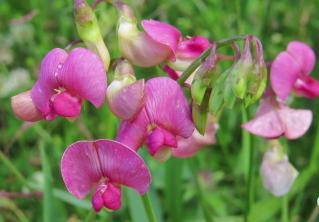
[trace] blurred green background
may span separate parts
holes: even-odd
[[[55,47],[63,48],[78,37],[73,23],[72,0],[0,0],[0,185],[0,222],[19,221],[101,221],[142,222],[147,221],[140,198],[132,191],[125,189],[122,209],[116,212],[110,213],[104,210],[96,216],[92,212],[89,198],[82,201],[77,200],[67,193],[60,174],[60,159],[65,148],[77,140],[92,138],[114,138],[119,121],[110,113],[106,105],[97,110],[86,102],[80,118],[72,123],[60,117],[51,122],[41,122],[34,124],[24,123],[15,117],[10,108],[10,97],[31,87],[37,77],[39,65],[44,55],[51,49]],[[141,153],[149,165],[153,176],[151,195],[159,221],[179,222],[184,221],[201,222],[208,218],[218,222],[232,222],[243,221],[246,203],[247,163],[247,150],[241,149],[242,132],[240,126],[242,119],[239,107],[232,110],[224,110],[217,135],[217,144],[200,151],[196,157],[188,159],[172,159],[161,165],[151,158],[143,149]],[[319,0],[154,0],[126,0],[135,10],[138,18],[153,18],[168,22],[178,27],[184,35],[203,35],[212,40],[225,38],[240,34],[251,33],[258,36],[263,42],[266,60],[272,60],[277,53],[285,49],[288,42],[292,40],[302,40],[312,46],[319,56]],[[293,107],[303,107],[313,110],[314,118],[312,126],[305,136],[295,141],[280,140],[287,148],[291,162],[299,170],[300,174],[289,196],[289,221],[306,222],[312,213],[314,218],[312,222],[316,221],[316,200],[319,195],[319,133],[318,121],[319,101],[297,98],[290,101]],[[253,136],[252,143],[256,150],[255,161],[255,203],[249,215],[250,222],[276,222],[282,220],[282,198],[276,198],[263,189],[259,171],[262,155],[267,146],[264,140]],[[115,9],[109,4],[98,5],[96,12],[104,38],[113,58],[120,57],[116,35],[117,17]],[[146,78],[165,74],[158,68],[137,69],[137,76]],[[30,21],[22,22],[18,19],[30,13],[35,15]],[[317,76],[318,64],[312,75]],[[250,109],[251,117],[257,104]]]

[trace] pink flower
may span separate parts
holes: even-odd
[[[153,20],[143,20],[141,24],[144,30],[144,32],[139,31],[137,27],[136,20],[131,9],[126,5],[120,5],[120,12],[121,14],[119,27],[118,32],[119,43],[122,55],[132,63],[139,66],[146,67],[155,66],[169,59],[174,59],[178,43],[181,35],[178,29],[168,24],[161,22]]]
[[[194,125],[191,116],[190,108],[181,88],[175,81],[165,77],[158,77],[147,81],[145,85],[145,91],[146,95],[145,104],[142,110],[133,119],[124,121],[121,123],[117,140],[127,145],[135,150],[139,149],[143,143],[145,143],[150,153],[157,159],[162,160],[166,158],[170,148],[177,148],[177,136],[187,138],[191,136],[194,130]]]
[[[46,55],[41,64],[39,79],[32,88],[31,94],[32,100],[37,109],[42,113],[43,117],[47,120],[52,120],[58,115],[65,117],[75,117],[80,114],[83,98],[89,101],[96,107],[100,107],[104,102],[106,91],[106,72],[103,63],[95,53],[83,48],[78,48],[74,49],[69,53],[62,49],[57,48],[52,50]]]
[[[256,135],[270,139],[277,138],[283,135],[290,139],[296,139],[304,135],[309,128],[311,124],[312,120],[312,113],[310,110],[300,109],[294,109],[290,108],[285,104],[277,100],[271,96],[269,96],[261,100],[261,103],[257,112],[255,118],[246,123],[241,126],[251,133]]]
[[[302,42],[294,41],[289,43],[286,51],[279,53],[273,62],[271,68],[270,76],[272,88],[278,97],[284,100],[287,98],[292,90],[296,92],[298,95],[303,96],[309,98],[313,98],[319,96],[319,82],[313,78],[309,76],[314,67],[316,58],[315,59],[315,54],[311,48],[306,44]]]
[[[151,182],[150,172],[142,159],[137,153],[121,143],[115,141],[102,139],[94,141],[79,141],[69,146],[64,153],[61,162],[61,171],[64,182],[69,192],[77,198],[85,198],[93,189],[95,191],[92,197],[92,204],[97,213],[104,207],[115,211],[121,207],[121,186],[124,185],[134,189],[141,195],[146,193]]]
[[[179,137],[177,139],[177,148],[173,150],[173,156],[182,158],[189,157],[190,157],[196,154],[198,150],[202,148],[207,145],[215,144],[216,143],[216,139],[215,137],[218,126],[211,119],[208,123],[208,127],[207,127],[204,135],[202,135],[195,129],[191,137],[187,138]]]
[[[178,79],[182,72],[186,70],[188,66],[206,50],[210,45],[209,41],[205,37],[199,36],[195,36],[191,38],[187,38],[181,41],[178,45],[176,52],[176,61],[170,61],[167,66],[166,64],[163,68],[165,72],[167,72],[170,77],[174,79]],[[187,80],[186,82],[189,86],[190,85],[194,77],[192,74]]]

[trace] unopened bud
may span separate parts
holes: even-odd
[[[103,40],[95,13],[85,0],[74,0],[74,10],[76,26],[80,37],[84,42],[89,49],[97,53],[105,65],[106,69],[108,69],[110,62],[110,56],[107,48]]]
[[[260,171],[263,179],[263,183],[265,188],[275,196],[282,196],[288,193],[298,175],[298,171],[292,166],[288,159],[288,156],[284,153],[276,146],[266,152],[263,159]]]

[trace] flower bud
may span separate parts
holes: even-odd
[[[119,62],[115,70],[114,79],[107,89],[107,100],[110,108],[113,113],[117,116],[122,119],[130,119],[136,115],[144,105],[144,90],[145,86],[144,84],[144,80],[140,80],[136,81],[134,74],[133,68],[131,66],[127,61],[124,60]]]
[[[107,48],[103,40],[95,13],[85,0],[74,0],[74,10],[76,26],[80,37],[84,42],[88,48],[96,53],[100,57],[104,64],[107,70],[110,63],[110,56]]]
[[[288,193],[298,175],[298,171],[292,166],[288,159],[287,155],[281,151],[280,147],[275,146],[271,149],[267,151],[264,155],[260,171],[263,181],[264,187],[275,196],[282,196]]]
[[[175,58],[175,52],[181,35],[179,31],[174,27],[168,24],[161,22],[153,20],[143,20],[142,25],[144,32],[138,31],[136,20],[131,9],[127,5],[123,4],[119,8],[120,15],[118,32],[119,44],[122,56],[129,60],[132,64],[144,67],[148,67],[155,66],[171,58]]]
[[[25,121],[33,122],[41,120],[43,118],[40,111],[36,108],[33,102],[31,97],[30,90],[25,92],[24,92],[12,97],[11,100],[11,104],[13,111],[14,112],[16,116]]]

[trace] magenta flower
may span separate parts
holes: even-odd
[[[96,107],[100,107],[104,102],[106,91],[106,71],[103,63],[95,53],[83,48],[78,48],[74,49],[69,53],[62,49],[57,48],[52,50],[46,55],[41,64],[39,79],[32,88],[31,95],[34,104],[46,120],[52,120],[58,115],[65,117],[76,117],[80,114],[83,98],[89,101]]]
[[[188,66],[206,50],[210,45],[209,41],[205,37],[199,36],[193,36],[195,37],[185,39],[179,43],[176,52],[176,61],[170,61],[167,66],[166,64],[163,68],[165,72],[167,72],[170,77],[174,79],[178,79],[182,72],[186,70]],[[187,79],[186,83],[190,86],[194,76],[192,75]]]
[[[198,150],[202,148],[207,145],[215,144],[216,142],[216,131],[218,127],[212,120],[212,118],[211,118],[208,123],[208,127],[207,127],[204,135],[202,135],[195,129],[191,137],[186,138],[180,137],[177,138],[177,148],[172,150],[172,154],[173,156],[183,158],[190,157],[196,154]]]
[[[165,159],[169,153],[171,148],[177,148],[177,136],[187,138],[191,136],[194,130],[194,125],[191,116],[190,108],[181,88],[175,81],[165,77],[158,77],[147,81],[145,85],[145,91],[146,95],[145,104],[142,110],[133,119],[124,121],[121,123],[117,140],[127,145],[135,150],[139,149],[144,142],[151,155],[160,160]]]
[[[288,97],[291,91],[295,92],[299,95],[309,98],[313,98],[319,96],[319,82],[313,78],[309,76],[314,67],[315,63],[315,54],[311,48],[306,44],[302,42],[294,41],[289,43],[286,51],[279,53],[273,62],[271,66],[271,70],[270,74],[271,84],[274,91],[278,97],[284,100]]]
[[[102,139],[95,141],[79,141],[69,146],[64,153],[61,162],[61,171],[64,182],[69,192],[77,198],[85,198],[91,191],[95,189],[92,199],[92,204],[97,213],[104,207],[114,211],[121,207],[121,185],[127,186],[134,189],[141,195],[146,193],[151,182],[150,172],[142,159],[137,153],[121,143],[115,141]]]
[[[161,22],[153,20],[143,20],[141,24],[145,32],[138,31],[136,20],[131,9],[126,5],[120,5],[120,14],[121,12],[120,22],[118,30],[118,35],[121,52],[124,58],[128,59],[132,64],[144,67],[156,66],[166,60],[175,58],[175,52],[181,35],[178,29],[168,24]]]
[[[310,110],[300,109],[294,109],[290,108],[285,104],[277,100],[273,96],[269,96],[261,100],[261,103],[257,112],[255,118],[246,123],[241,126],[251,133],[256,135],[270,139],[277,138],[281,136],[285,136],[289,139],[296,139],[304,135],[309,128],[311,124],[312,120],[312,113]]]

